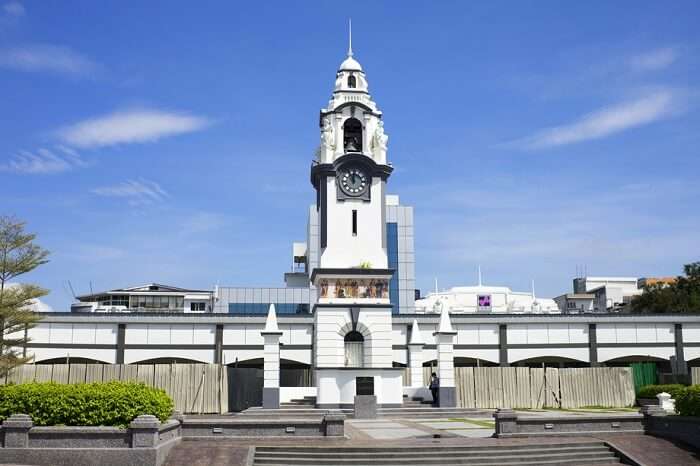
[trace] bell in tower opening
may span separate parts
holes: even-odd
[[[344,139],[344,148],[346,153],[351,152],[362,152],[362,142],[363,136],[362,134],[363,130],[361,122],[355,118],[348,118],[343,125]]]

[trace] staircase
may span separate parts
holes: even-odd
[[[404,396],[403,406],[392,408],[378,408],[377,412],[378,418],[407,419],[429,419],[475,417],[486,417],[491,418],[493,411],[469,408],[447,408],[433,407],[430,401],[426,401],[421,398],[410,399]],[[255,416],[261,418],[298,417],[309,417],[322,416],[326,411],[341,413],[351,418],[353,414],[353,408],[347,408],[326,410],[315,408],[316,397],[309,396],[281,403],[279,409],[272,409],[250,408],[238,415]]]
[[[601,441],[584,441],[586,442],[475,446],[446,445],[403,446],[397,447],[303,447],[259,446],[255,448],[254,466],[372,466],[376,465],[389,466],[426,465],[453,466],[461,465],[480,466],[507,466],[511,465],[526,466],[560,466],[587,465],[608,466],[621,464],[614,451]]]

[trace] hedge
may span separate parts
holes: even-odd
[[[684,390],[687,386],[680,384],[666,384],[664,385],[646,385],[641,387],[637,395],[637,398],[645,398],[652,399],[656,398],[656,395],[663,392],[669,393],[671,397],[675,399],[678,393]]]
[[[700,417],[700,385],[695,385],[687,387],[675,396],[675,408],[678,413],[683,416],[691,416]]]
[[[58,384],[54,382],[15,384],[0,386],[0,422],[11,415],[20,413],[30,415],[33,419],[34,425],[45,426],[56,425],[79,426],[109,426],[126,427],[138,415],[147,414],[154,415],[163,423],[173,411],[173,401],[164,390],[151,387],[138,383],[113,381],[105,383],[71,384]]]

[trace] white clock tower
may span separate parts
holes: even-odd
[[[317,208],[320,227],[320,261],[310,277],[319,295],[315,307],[315,370],[318,406],[326,408],[353,406],[355,396],[372,396],[380,406],[396,406],[402,404],[402,384],[401,369],[392,368],[393,357],[391,331],[392,308],[389,298],[389,282],[395,271],[388,268],[386,237],[386,183],[393,169],[387,162],[387,136],[384,131],[381,112],[369,94],[367,80],[361,65],[353,56],[351,37],[347,56],[337,71],[334,90],[327,107],[320,111],[321,143],[311,170],[311,181],[317,192]]]
[[[312,182],[317,191],[317,207],[319,211],[321,252],[320,268],[351,268],[363,265],[378,268],[387,268],[385,217],[385,186],[392,169],[387,163],[387,145],[388,137],[384,132],[381,112],[369,94],[366,76],[360,64],[353,57],[352,46],[350,45],[347,58],[342,62],[336,75],[335,86],[332,97],[327,106],[320,113],[321,144],[317,152],[318,157],[311,173]]]

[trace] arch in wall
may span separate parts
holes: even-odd
[[[686,364],[690,367],[700,367],[700,357],[692,359],[686,361]]]
[[[357,86],[357,80],[355,76],[351,74],[348,78],[348,88],[356,88]]]
[[[53,358],[34,361],[34,364],[66,364],[67,362],[70,364],[113,364],[110,362],[104,361],[91,358],[77,357],[72,357],[68,358],[64,357],[59,357],[57,358]]]
[[[556,356],[542,356],[540,357],[533,357],[510,362],[510,366],[519,367],[541,367],[544,365],[545,367],[566,368],[575,368],[591,367],[589,362],[572,358]]]
[[[338,329],[338,335],[345,339],[346,335],[353,331],[359,332],[361,334],[365,341],[371,340],[371,333],[368,327],[361,322],[357,322],[355,330],[353,326],[352,322],[348,322]]]
[[[493,367],[498,366],[498,363],[482,359],[465,357],[454,357],[453,360],[454,367]],[[437,368],[438,364],[436,358],[431,360],[425,361],[423,363],[423,367],[433,367]]]
[[[227,367],[236,367],[257,368],[262,369],[264,365],[264,358],[258,357],[235,362],[231,362],[226,364]],[[286,359],[280,358],[280,369],[310,369],[311,367],[309,364],[302,362],[290,359]]]
[[[130,365],[137,365],[160,364],[209,364],[209,362],[179,357],[160,357],[158,358],[154,358],[131,362]]]
[[[628,365],[632,363],[645,362],[654,362],[664,364],[668,364],[671,362],[669,360],[664,358],[647,355],[630,355],[601,361],[600,362],[610,366],[621,366]]]

